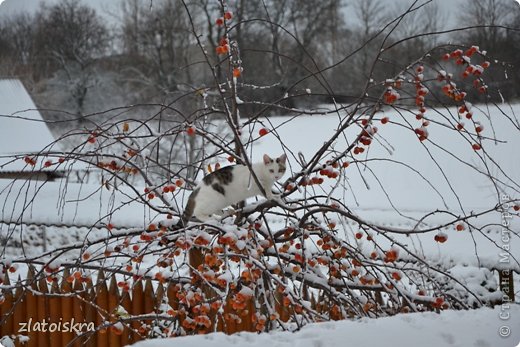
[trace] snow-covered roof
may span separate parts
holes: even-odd
[[[25,163],[19,160],[12,163],[8,163],[13,160],[8,156],[19,154],[40,152],[50,150],[55,140],[54,138],[30,96],[20,80],[16,79],[0,79],[0,170],[19,170],[25,167]]]

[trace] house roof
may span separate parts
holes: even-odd
[[[24,162],[20,160],[13,162],[12,156],[51,150],[55,140],[48,127],[27,91],[19,79],[0,79],[0,170],[21,170],[26,166]]]

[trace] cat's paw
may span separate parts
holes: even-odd
[[[272,194],[271,198],[268,200],[271,200],[277,202],[278,204],[282,204],[284,203],[282,199],[281,194]]]

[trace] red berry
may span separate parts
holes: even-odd
[[[389,120],[389,119],[388,117],[384,117],[381,119],[381,123],[383,124],[387,124]]]
[[[175,184],[177,187],[181,187],[184,183],[185,182],[181,179],[177,179],[175,183]]]
[[[399,281],[401,279],[401,275],[397,272],[392,272],[392,274],[391,275],[394,280]]]
[[[450,55],[451,54],[448,53],[444,54],[442,58],[443,60],[448,61],[450,59]]]
[[[477,143],[476,143],[472,145],[472,148],[476,151],[481,149],[481,146]]]
[[[434,240],[438,242],[438,243],[442,243],[446,242],[448,237],[447,236],[447,235],[441,232],[442,233],[440,233],[436,235],[435,234]]]
[[[92,136],[90,136],[87,141],[90,143],[95,143],[96,141],[96,137]]]
[[[490,62],[489,61],[485,61],[480,65],[484,68],[488,68],[490,66]]]
[[[190,136],[195,136],[196,132],[196,131],[195,127],[191,126],[186,129],[186,133]]]
[[[149,193],[147,196],[149,200],[151,200],[155,198],[155,194],[153,193]]]
[[[459,231],[463,231],[465,228],[463,224],[457,224],[456,226],[456,230]]]
[[[232,12],[228,11],[227,10],[224,14],[224,18],[227,20],[231,20],[233,17],[233,16]]]
[[[439,297],[435,299],[435,304],[438,306],[442,305],[444,303],[444,299],[440,297]]]
[[[364,235],[360,232],[359,232],[355,234],[356,239],[361,239],[363,236]]]
[[[223,18],[217,18],[215,22],[217,26],[221,26],[225,23],[224,22]]]
[[[514,211],[518,211],[516,212],[520,211],[520,205],[514,205],[513,207]]]
[[[45,162],[44,165],[45,167],[49,167],[52,166],[52,161],[49,160]]]
[[[261,128],[259,131],[259,136],[264,136],[268,134],[268,130],[264,128]]]

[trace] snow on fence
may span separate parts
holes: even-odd
[[[19,285],[14,292],[10,288],[9,276],[5,275],[2,293],[0,336],[10,336],[17,346],[78,346],[114,347],[127,345],[154,335],[152,330],[159,328],[164,332],[174,330],[167,327],[153,327],[153,321],[157,314],[164,314],[164,303],[167,301],[172,325],[175,321],[186,330],[196,330],[201,333],[217,331],[229,334],[242,331],[255,331],[255,310],[252,300],[246,300],[244,309],[237,315],[230,298],[219,313],[208,304],[208,322],[196,322],[190,319],[185,319],[185,314],[179,308],[180,299],[177,294],[178,288],[176,283],[152,285],[151,279],[135,281],[132,287],[126,290],[119,287],[114,274],[106,276],[101,270],[98,274],[96,283],[65,274],[61,283],[46,280],[32,281],[35,276],[35,270],[28,270],[27,281],[32,282],[30,289],[24,290]],[[281,303],[276,308],[281,320],[288,321],[290,311]],[[85,333],[76,334],[78,329]]]

